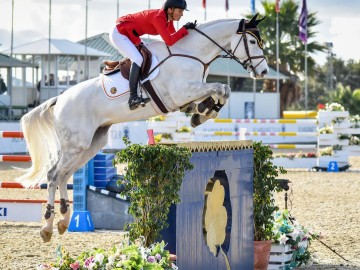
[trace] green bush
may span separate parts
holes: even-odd
[[[126,148],[116,154],[114,161],[114,165],[123,163],[127,164],[125,171],[124,181],[126,187],[123,194],[129,197],[131,204],[129,208],[129,213],[134,217],[134,222],[126,224],[126,227],[129,231],[130,239],[133,241],[141,236],[145,237],[145,246],[151,246],[159,236],[160,231],[168,226],[167,221],[170,206],[179,202],[179,197],[178,193],[186,170],[191,170],[194,166],[190,163],[191,151],[184,147],[179,147],[175,145],[160,145],[162,144],[150,145],[130,144],[130,140],[124,139]]]

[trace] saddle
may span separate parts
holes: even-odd
[[[121,72],[121,74],[125,79],[129,80],[130,69],[132,61],[128,58],[125,58],[119,61],[104,60],[103,62],[105,66],[101,72],[105,75],[109,75],[114,74],[118,72]],[[141,68],[141,72],[140,76],[141,80],[142,80],[148,77],[149,75],[150,68],[152,63],[152,53],[142,44],[138,45],[140,46],[136,46],[143,58],[143,62]]]

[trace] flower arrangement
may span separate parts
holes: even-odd
[[[172,140],[173,138],[171,134],[169,133],[161,133],[163,134],[158,134],[154,136],[155,142],[158,143],[162,141],[162,139]]]
[[[360,115],[353,115],[355,116],[351,116],[350,119],[350,123],[352,123],[351,129],[352,128],[360,128]]]
[[[299,224],[290,214],[288,210],[281,211],[275,212],[275,219],[274,223],[273,230],[275,236],[273,240],[277,244],[283,245],[288,244],[290,245],[292,250],[293,250],[293,254],[291,262],[285,266],[285,270],[289,270],[300,266],[309,263],[311,258],[311,254],[309,250],[309,246],[311,242],[313,234],[307,229]],[[308,244],[303,244],[305,240]]]
[[[177,131],[174,132],[183,133],[190,133],[191,132],[191,128],[186,126],[182,126],[184,127],[181,127],[175,130]]]
[[[328,146],[330,147],[326,147],[319,150],[320,157],[321,156],[332,156],[333,148],[332,146]]]
[[[346,119],[346,117],[336,117],[331,121],[333,125],[339,124],[343,123]]]
[[[328,103],[325,104],[325,109],[321,111],[345,111],[344,107],[340,104],[335,102],[331,103],[330,104]]]
[[[164,121],[165,119],[165,117],[161,115],[155,117],[153,117],[148,120],[152,121]]]
[[[42,264],[37,266],[37,270],[75,270],[102,269],[106,270],[115,269],[119,270],[126,269],[150,269],[154,270],[171,269],[178,269],[174,263],[170,263],[170,256],[169,251],[165,250],[165,244],[163,241],[159,243],[155,243],[148,248],[145,248],[142,244],[140,240],[135,243],[130,245],[122,243],[107,250],[100,248],[93,248],[92,250],[83,252],[76,257],[71,257],[67,251],[62,247],[57,248],[57,257],[56,261],[49,264]]]
[[[279,153],[274,155],[275,158],[287,158],[291,160],[293,160],[295,158],[315,158],[317,157],[316,153],[311,152],[307,153],[304,153],[301,151],[297,153]]]
[[[360,146],[360,138],[356,136],[351,136],[349,141],[349,145],[355,145]]]
[[[319,129],[319,134],[333,134],[333,128],[326,125],[326,126]]]

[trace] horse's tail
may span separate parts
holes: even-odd
[[[54,127],[53,106],[56,104],[57,96],[48,100],[39,106],[29,112],[22,117],[20,123],[32,162],[32,166],[25,170],[25,174],[17,178],[16,180],[22,183],[26,187],[35,187],[47,181],[47,174],[53,165],[57,162],[59,149],[60,147],[58,138]]]

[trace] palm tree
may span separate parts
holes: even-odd
[[[300,11],[298,3],[293,0],[282,0],[279,16],[279,71],[287,75],[291,78],[280,85],[281,99],[281,112],[286,107],[298,101],[300,97],[300,89],[298,80],[298,76],[304,74],[304,57],[305,47],[299,38],[299,28],[298,24]],[[266,17],[262,26],[267,25],[266,29],[261,32],[264,40],[264,53],[267,57],[268,63],[272,68],[276,68],[276,21],[275,0],[263,0],[262,4],[264,8],[264,14],[259,14]],[[316,18],[316,12],[308,12],[308,40],[312,40],[317,35],[313,28],[320,23]],[[315,41],[308,41],[307,50],[310,54],[324,50],[324,47]],[[316,65],[314,59],[309,55],[308,60],[308,75],[313,74]],[[270,89],[263,90],[274,91],[274,82],[270,83],[268,82],[263,85],[268,85]],[[251,17],[251,15],[246,17]]]

